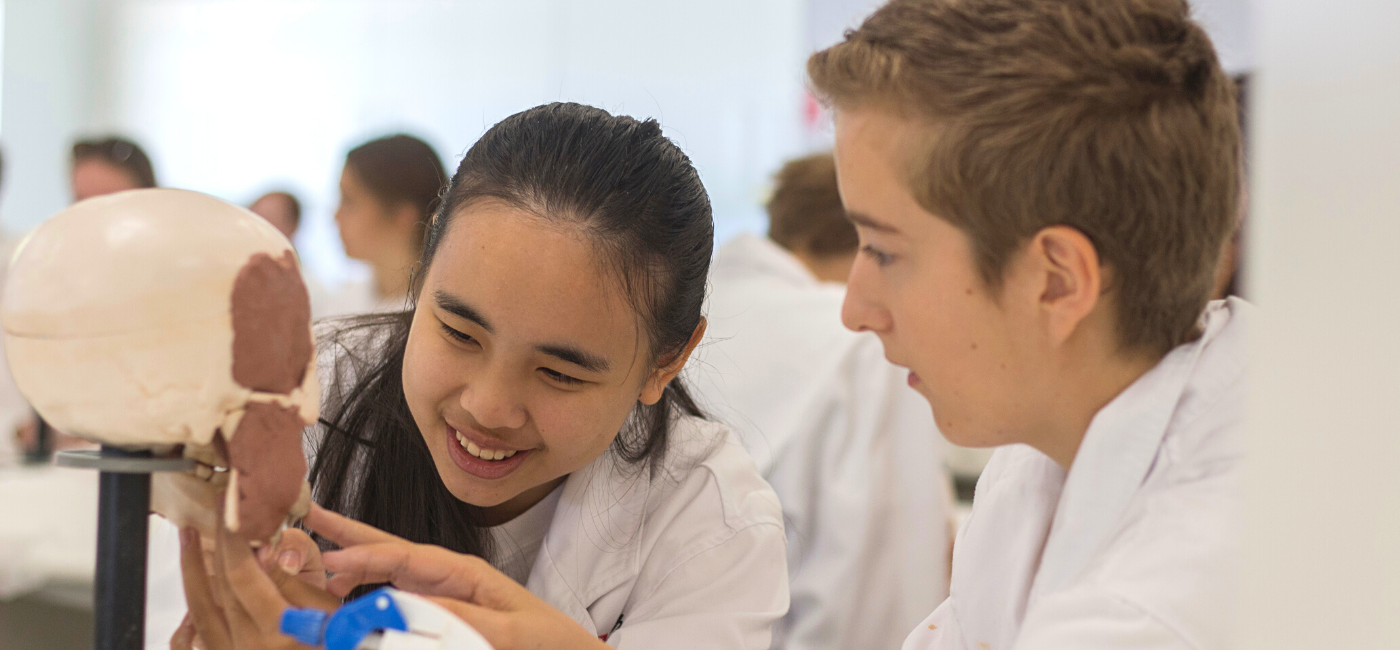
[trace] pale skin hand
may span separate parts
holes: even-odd
[[[471,625],[498,650],[600,649],[609,647],[574,621],[477,557],[455,553],[440,547],[413,543],[313,505],[304,523],[316,532],[340,545],[342,549],[324,555],[325,568],[334,574],[327,585],[331,593],[342,595],[360,585],[388,582],[403,590],[427,596]]]

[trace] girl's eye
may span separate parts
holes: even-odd
[[[561,384],[568,385],[575,385],[585,383],[581,380],[548,368],[543,367],[539,370],[552,380]]]
[[[877,265],[882,267],[887,266],[894,261],[894,256],[879,250],[869,245],[864,245],[861,250],[873,260]]]
[[[471,343],[475,342],[475,339],[469,335],[454,329],[443,322],[441,326],[444,333],[451,338],[463,343]]]

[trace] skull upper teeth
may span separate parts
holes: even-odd
[[[459,432],[455,434],[458,442],[470,455],[486,460],[497,461],[514,456],[518,452],[515,450],[497,450],[483,449],[474,443],[466,439],[464,435]]]

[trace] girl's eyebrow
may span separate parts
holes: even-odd
[[[434,299],[439,307],[464,319],[475,323],[488,333],[494,334],[494,329],[480,313],[461,300],[441,290],[434,292]]]
[[[540,345],[535,348],[541,353],[578,366],[588,371],[598,373],[606,373],[610,368],[610,363],[604,358],[569,345]]]

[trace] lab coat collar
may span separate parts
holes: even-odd
[[[603,595],[638,577],[641,564],[643,522],[652,488],[648,469],[629,467],[610,451],[566,479],[553,519],[527,583],[528,589],[597,635],[607,633],[620,613],[590,611],[590,607]],[[594,620],[597,615],[611,620]]]
[[[1121,517],[1156,461],[1169,425],[1206,345],[1231,321],[1228,307],[1214,302],[1202,316],[1204,333],[1196,342],[1178,346],[1094,416],[1064,483],[1029,600],[1064,587],[1076,579],[1121,523]]]
[[[722,246],[715,257],[713,272],[716,276],[732,274],[747,276],[755,273],[770,277],[781,278],[784,282],[801,287],[817,286],[821,283],[797,257],[768,238],[750,233],[741,233]]]

